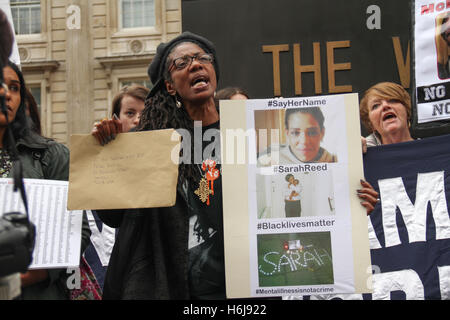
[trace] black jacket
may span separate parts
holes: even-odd
[[[22,165],[24,178],[59,180],[67,181],[69,177],[69,149],[65,146],[51,139],[40,136],[36,134],[32,134],[18,140],[16,145]],[[69,299],[66,283],[66,279],[70,274],[66,274],[66,269],[52,269],[48,270],[49,276],[47,280],[22,289],[22,299],[31,300],[36,300],[41,299],[50,300]],[[82,253],[86,249],[90,242],[90,237],[91,233],[86,215],[84,213],[82,228],[82,241],[81,245]]]
[[[189,299],[188,272],[188,252],[187,248],[189,224],[188,210],[185,199],[178,192],[175,206],[171,207],[140,209],[129,209],[124,212],[119,210],[109,211],[97,211],[103,222],[112,227],[120,227],[105,278],[103,299]]]

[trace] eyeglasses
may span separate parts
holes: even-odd
[[[194,59],[195,59],[202,64],[209,64],[213,62],[213,56],[209,54],[205,53],[203,54],[197,54],[193,56],[185,55],[185,56],[174,59],[170,67],[169,68],[169,72],[173,65],[177,70],[181,70],[189,66],[190,66]]]

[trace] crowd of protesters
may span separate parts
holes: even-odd
[[[112,210],[100,210],[95,212],[105,224],[118,230],[102,290],[102,299],[226,299],[221,164],[217,156],[204,152],[203,163],[180,163],[179,168],[176,203],[173,207]],[[219,57],[213,42],[197,34],[185,32],[170,41],[159,45],[147,72],[154,86],[150,89],[136,85],[122,88],[114,98],[111,117],[95,123],[92,134],[103,147],[119,134],[131,131],[141,131],[171,128],[188,130],[194,138],[194,122],[201,121],[203,131],[220,128],[219,100],[228,99],[249,99],[249,95],[243,88],[231,87],[217,91],[221,72],[228,72],[219,69]],[[14,161],[14,150],[18,150],[23,167],[24,178],[68,180],[69,166],[69,151],[66,146],[42,135],[38,110],[21,71],[14,63],[8,62],[3,69],[4,86],[0,90],[6,104],[6,114],[0,112],[0,178],[12,178]],[[369,136],[362,139],[363,151],[369,147],[410,141],[411,98],[402,86],[384,81],[369,88],[362,97],[360,105],[361,120],[370,132]],[[337,158],[319,145],[324,131],[320,108],[308,108],[307,113],[297,109],[286,115],[286,127],[293,135],[284,152],[288,161],[305,162],[336,162]],[[68,274],[65,269],[45,269],[9,276],[8,281],[21,287],[20,294],[9,297],[17,299],[71,299],[71,293],[66,286]],[[203,176],[201,165],[211,160],[216,161],[219,174],[214,183],[214,194],[205,202],[195,192]],[[378,194],[368,182],[362,180],[358,195],[369,215],[379,202]],[[89,244],[90,230],[84,215],[81,242],[81,255]],[[294,144],[315,144],[310,153],[297,152]],[[309,123],[311,128],[297,127],[300,122]],[[300,143],[298,136],[304,131],[309,132]],[[43,155],[40,162],[33,158],[36,153]],[[194,150],[193,138],[190,147]],[[194,232],[189,232],[190,223]],[[0,281],[0,289],[4,282]]]

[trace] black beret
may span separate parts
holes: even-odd
[[[148,69],[148,74],[151,80],[154,85],[151,91],[148,96],[149,97],[153,96],[156,91],[159,91],[164,81],[163,76],[166,61],[169,54],[174,47],[183,42],[191,42],[197,44],[201,48],[207,53],[212,54],[214,58],[213,64],[216,74],[217,81],[219,78],[219,69],[217,60],[215,47],[213,43],[207,39],[199,35],[186,31],[180,35],[168,42],[164,43],[160,43],[157,48],[157,51]]]

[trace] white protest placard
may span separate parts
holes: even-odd
[[[306,98],[273,99],[238,101],[221,101],[221,122],[225,251],[227,296],[231,298],[341,293],[370,293],[371,269],[366,211],[361,205],[357,194],[363,174],[359,111],[357,94],[347,94]]]
[[[441,120],[450,119],[450,66],[449,62],[450,44],[450,4],[448,1],[426,0],[414,0],[414,47],[415,59],[414,64],[416,88],[417,118],[418,124]]]
[[[67,211],[67,202],[68,182],[64,181],[32,179],[24,179],[25,186],[28,202],[29,214],[30,220],[36,225],[36,232],[35,245],[32,263],[28,269],[44,269],[74,267],[78,267],[80,259],[81,241],[82,211]],[[25,213],[25,209],[19,192],[13,192],[13,179],[0,179],[0,216],[7,212],[20,212]]]

